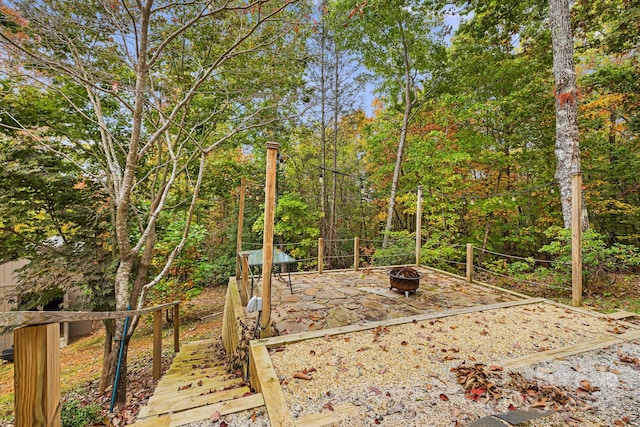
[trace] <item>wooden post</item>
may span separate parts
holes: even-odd
[[[162,342],[162,310],[153,311],[153,365],[152,369],[154,381],[159,379],[161,374],[161,364]]]
[[[237,237],[236,254],[236,279],[240,276],[240,272],[241,264],[239,252],[243,251],[242,250],[243,224],[244,213],[245,197],[246,185],[246,181],[244,177],[242,177],[240,187],[240,195],[239,204]]]
[[[359,264],[360,248],[359,237],[355,237],[354,240],[354,270],[357,271],[359,270]]]
[[[421,238],[422,216],[422,185],[418,186],[417,201],[416,224],[416,266],[420,267],[421,249]]]
[[[242,274],[240,292],[241,302],[245,307],[248,303],[249,297],[250,297],[249,292],[249,267],[248,263],[249,253],[242,253]]]
[[[473,280],[473,245],[471,244],[467,244],[466,247],[466,279],[470,284]]]
[[[571,212],[572,230],[572,306],[577,307],[582,306],[583,287],[582,278],[582,250],[581,246],[582,240],[582,223],[581,219],[582,209],[582,175],[579,171],[572,176],[572,208]]]
[[[261,329],[261,338],[271,337],[271,272],[273,264],[273,242],[274,220],[277,159],[277,155],[279,144],[274,142],[269,142],[266,144],[267,150],[266,175],[264,224],[262,274],[263,278],[262,301],[263,308],[260,325]]]
[[[47,426],[57,427],[61,426],[60,410],[60,328],[58,323],[47,324],[14,329],[14,355],[15,413],[16,427]]]
[[[318,242],[318,273],[322,273],[323,272],[324,264],[324,239],[319,237]]]
[[[180,323],[180,305],[175,303],[174,308],[174,314],[173,319],[174,325],[173,323],[174,329],[174,352],[179,352],[180,346],[180,329],[179,331]]]

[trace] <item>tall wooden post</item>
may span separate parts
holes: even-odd
[[[571,211],[572,245],[572,305],[578,307],[582,305],[583,284],[582,281],[582,250],[581,246],[582,240],[582,223],[581,219],[582,211],[582,174],[578,172],[572,176],[572,207]]]
[[[152,373],[154,381],[159,379],[161,375],[161,367],[162,345],[162,310],[158,310],[153,312],[153,340]]]
[[[16,427],[49,426],[60,427],[60,326],[56,323],[14,329],[14,355],[15,413]]]
[[[422,215],[422,188],[421,184],[418,188],[417,199],[416,225],[416,266],[420,267],[421,249],[422,244],[421,239]]]
[[[240,187],[240,197],[239,202],[237,238],[236,253],[236,279],[240,278],[241,266],[240,253],[242,249],[243,225],[244,212],[245,198],[246,185],[246,181],[244,177],[242,177]]]
[[[360,248],[359,237],[355,237],[354,240],[354,270],[357,271],[359,270],[359,264]]]
[[[272,142],[266,143],[267,151],[265,201],[264,226],[262,275],[263,277],[262,302],[263,308],[260,325],[261,329],[261,338],[271,337],[271,272],[273,264],[273,242],[274,220],[276,179],[278,143]]]
[[[319,237],[318,242],[318,272],[321,273],[323,272],[324,264],[324,239]]]
[[[470,284],[473,280],[473,245],[471,244],[467,244],[466,247],[466,279]]]
[[[174,352],[179,352],[180,346],[180,329],[179,331],[180,323],[180,304],[175,304],[174,307],[173,321],[174,331]]]
[[[241,302],[245,307],[248,303],[248,299],[254,295],[249,295],[249,267],[248,263],[249,253],[242,253],[242,265],[241,296]]]

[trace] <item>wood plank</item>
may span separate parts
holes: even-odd
[[[56,323],[71,322],[87,320],[98,320],[121,319],[150,313],[167,308],[179,303],[179,300],[174,302],[138,310],[103,312],[61,311],[44,311],[40,312],[34,311],[17,311],[0,313],[0,326],[12,327]]]
[[[338,405],[333,406],[333,411],[327,411],[320,413],[307,415],[296,420],[296,427],[317,427],[324,426],[344,420],[352,416],[358,415],[361,411],[360,408],[350,403]]]
[[[218,371],[223,372],[227,370],[224,365],[217,363],[210,363],[206,362],[202,362],[194,363],[192,362],[183,364],[181,363],[175,365],[171,365],[167,371],[165,375],[177,375],[184,374],[189,375],[196,372],[204,375],[208,375]]]
[[[640,339],[640,329],[631,329],[624,333],[617,336],[626,341],[633,341],[639,339]]]
[[[621,338],[610,336],[602,336],[590,341],[571,346],[563,347],[546,351],[530,354],[509,360],[501,365],[505,368],[512,369],[545,361],[571,356],[593,350],[607,347],[614,344],[618,344],[625,341]]]
[[[427,313],[414,316],[391,319],[375,322],[360,323],[334,328],[311,331],[251,341],[251,346],[265,346],[269,347],[323,337],[374,329],[378,327],[385,327],[408,323],[430,320],[463,314],[472,313],[539,303],[545,303],[548,301],[543,298],[529,298],[529,299],[462,308],[435,313]]]
[[[191,381],[185,381],[166,384],[159,384],[155,391],[153,396],[160,396],[173,395],[177,398],[183,398],[213,391],[218,391],[228,387],[239,386],[243,384],[243,380],[238,378],[226,380],[221,380],[218,378],[195,378]],[[182,387],[188,387],[191,384],[190,388],[179,390]],[[201,386],[197,384],[201,382]]]
[[[21,328],[14,330],[14,341],[15,345],[14,362],[15,399],[14,403],[16,427],[44,426],[59,427],[61,423],[60,412],[60,328],[58,324],[48,324]]]
[[[154,416],[177,412],[195,408],[233,399],[241,398],[251,390],[245,386],[239,388],[217,392],[186,398],[177,399],[171,396],[155,399],[150,399],[148,404],[141,408],[138,418],[143,419],[150,416]]]
[[[162,311],[155,311],[153,314],[153,335],[152,358],[152,372],[153,380],[155,381],[159,379],[161,375],[162,349]]]
[[[251,381],[254,389],[262,393],[271,425],[278,426],[293,427],[295,423],[284,398],[284,395],[279,380],[272,363],[266,346],[250,347]]]
[[[628,318],[638,316],[640,316],[636,313],[630,312],[628,311],[623,310],[605,315],[609,318],[617,320]]]
[[[134,427],[154,427],[158,426],[165,427],[174,427],[208,419],[217,411],[221,416],[252,409],[264,405],[264,400],[260,393],[249,396],[192,409],[172,414],[149,418],[135,423]]]

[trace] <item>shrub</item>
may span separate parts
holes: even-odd
[[[635,247],[630,245],[616,244],[609,246],[604,242],[606,237],[589,228],[583,233],[582,244],[583,268],[584,284],[594,290],[596,286],[602,283],[611,284],[615,279],[615,274],[627,271],[640,265],[640,251]],[[558,262],[554,268],[565,274],[571,274],[571,230],[555,226],[546,230],[545,235],[552,239],[550,243],[542,247],[540,251],[555,256]]]
[[[92,425],[100,421],[102,408],[101,406],[95,403],[84,405],[79,401],[75,399],[70,399],[63,403],[61,414],[62,427],[84,427]]]

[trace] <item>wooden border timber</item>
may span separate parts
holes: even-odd
[[[549,350],[542,352],[534,353],[508,360],[501,365],[506,369],[513,369],[537,363],[571,356],[597,349],[605,348],[615,344],[619,344],[632,341],[636,339],[640,338],[640,330],[633,330],[617,336],[610,335],[599,337],[591,341],[570,346]]]
[[[450,310],[438,313],[430,313],[407,317],[391,319],[375,322],[360,323],[328,329],[323,329],[257,340],[252,340],[250,343],[251,347],[263,346],[270,347],[302,341],[310,339],[336,335],[373,329],[380,327],[392,326],[419,321],[429,320],[469,313],[479,312],[502,308],[539,303],[544,303],[548,301],[543,298],[529,298],[525,300],[512,301]]]
[[[222,331],[222,338],[224,347],[229,359],[237,350],[242,338],[242,328],[241,323],[246,323],[244,309],[242,305],[238,288],[237,280],[232,277],[229,281],[224,309]],[[243,374],[245,378],[248,372],[246,367],[243,363]]]
[[[120,319],[149,313],[180,304],[180,300],[169,303],[137,310],[104,312],[85,312],[79,311],[75,312],[67,311],[60,311],[56,312],[48,311],[39,312],[25,311],[6,312],[0,313],[0,327],[15,327],[55,323],[72,322],[86,320],[97,320]]]
[[[260,345],[250,348],[250,379],[253,389],[262,394],[270,423],[273,426],[277,426],[294,427],[295,423],[286,403],[279,379],[272,364],[266,345]]]

